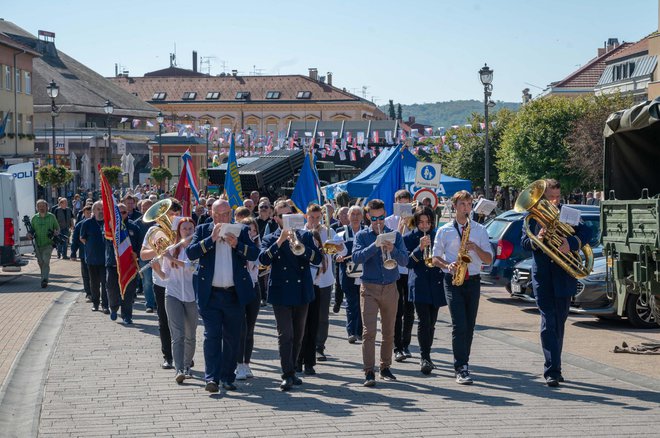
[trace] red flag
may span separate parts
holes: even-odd
[[[379,143],[379,135],[378,131],[374,131],[373,134],[373,139],[374,143]]]
[[[110,186],[101,169],[100,163],[98,167],[101,183],[101,197],[103,204],[103,208],[105,231],[105,238],[112,241],[113,243],[117,266],[118,280],[121,295],[123,300],[127,286],[136,276],[138,272],[136,257],[133,252],[128,232],[125,225],[121,219],[121,215]]]

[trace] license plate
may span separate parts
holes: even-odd
[[[512,284],[512,291],[515,293],[520,293],[521,291],[521,286],[518,284]]]

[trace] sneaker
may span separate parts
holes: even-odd
[[[473,381],[471,377],[470,378],[470,373],[467,365],[464,365],[460,370],[456,371],[456,382],[459,384],[465,385],[469,385],[473,383]]]
[[[366,387],[371,387],[375,386],[376,383],[375,378],[375,373],[372,371],[370,371],[365,374],[365,381],[362,385]]]
[[[388,381],[396,381],[396,377],[391,372],[390,368],[385,368],[380,371],[380,375],[381,379]]]
[[[103,308],[103,313],[107,315],[111,314],[110,313],[110,310],[106,307]]]
[[[292,377],[287,377],[282,380],[282,381],[279,386],[281,391],[288,391],[293,387],[294,383],[294,381]]]
[[[420,363],[421,367],[421,372],[425,375],[430,375],[434,367],[431,361],[426,359],[422,359]]]
[[[171,369],[173,368],[172,363],[173,362],[169,361],[166,360],[161,364],[161,368],[164,369]]]
[[[559,385],[559,379],[551,376],[547,376],[549,377],[546,377],[546,385],[550,387],[558,387]]]
[[[153,313],[154,311],[155,310],[151,307],[147,307],[145,311],[147,313]]]
[[[100,309],[99,308],[98,306],[92,306],[92,309],[91,310],[95,312],[96,312]]]
[[[175,379],[176,383],[180,384],[183,383],[184,379],[185,379],[185,375],[183,371],[184,370],[179,370],[176,372]]]
[[[410,352],[408,347],[404,347],[402,351],[406,358],[412,358],[412,356],[411,352]]]
[[[184,376],[186,379],[190,379],[194,377],[193,376],[192,371],[190,367],[186,367],[184,370]]]
[[[355,344],[357,340],[357,337],[353,335],[352,335],[348,337],[348,342],[351,344]]]
[[[405,361],[406,357],[402,350],[395,350],[395,354],[394,357],[395,361],[400,362],[401,362]]]
[[[110,318],[112,321],[116,321],[117,319],[117,311],[111,311],[110,314]]]
[[[246,377],[249,378],[253,378],[254,376],[249,366],[249,364],[244,364],[244,368]]]
[[[245,369],[245,365],[241,363],[240,362],[237,366],[235,373],[236,375],[236,380],[245,380],[247,379],[247,375]]]

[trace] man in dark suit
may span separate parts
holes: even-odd
[[[191,243],[186,250],[189,260],[199,260],[199,266],[192,278],[200,314],[205,325],[204,346],[206,391],[217,392],[221,381],[224,390],[235,390],[235,373],[241,326],[245,314],[244,306],[255,298],[253,283],[247,268],[247,261],[255,261],[259,254],[259,250],[250,239],[247,226],[243,226],[240,234],[236,236],[230,233],[220,236],[223,225],[231,223],[232,209],[226,200],[216,200],[212,207],[213,222],[202,224],[197,227]]]
[[[314,300],[314,285],[309,264],[318,265],[322,260],[321,252],[314,243],[312,233],[304,230],[295,230],[295,236],[304,246],[304,252],[300,255],[294,255],[287,241],[294,231],[283,229],[283,215],[292,213],[291,206],[285,201],[278,201],[275,206],[275,219],[279,227],[276,231],[263,237],[259,259],[262,265],[272,266],[269,282],[268,302],[272,304],[277,326],[279,351],[282,371],[282,381],[279,388],[283,391],[288,391],[295,385],[302,385],[302,380],[295,375],[295,364],[301,347],[309,303]]]
[[[533,243],[523,229],[521,241],[523,248],[533,253],[532,284],[541,317],[541,343],[545,359],[544,368],[544,377],[548,386],[557,387],[559,383],[564,381],[561,370],[561,357],[564,333],[564,327],[568,316],[571,298],[577,291],[577,280],[569,274]],[[581,222],[575,229],[575,235],[563,239],[559,251],[566,254],[580,249],[582,245],[588,243],[591,237],[591,231]],[[546,183],[545,198],[559,209],[561,209],[560,200],[561,194],[559,181],[547,178]],[[539,239],[543,239],[546,231],[533,219],[529,221],[529,228]]]

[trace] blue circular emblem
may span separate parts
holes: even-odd
[[[430,181],[434,179],[436,175],[436,171],[434,167],[429,165],[422,167],[421,174],[422,178],[427,181]]]

